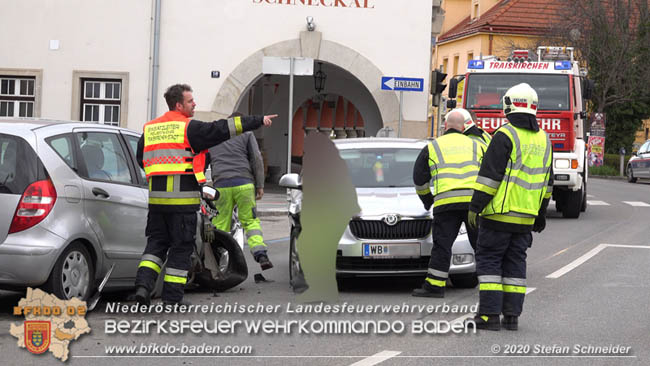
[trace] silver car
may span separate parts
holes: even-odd
[[[342,159],[346,162],[351,180],[355,186],[361,213],[352,217],[338,244],[336,268],[337,277],[366,276],[426,275],[433,242],[431,233],[432,219],[430,211],[425,210],[415,190],[412,179],[414,163],[422,148],[426,146],[426,141],[400,138],[358,138],[334,141]],[[463,226],[452,248],[452,255],[449,273],[451,282],[457,287],[475,287],[477,283],[474,255]],[[292,194],[290,212],[292,217],[291,248],[295,247],[295,238],[300,232],[295,212],[302,197],[298,194]],[[300,188],[299,176],[295,174],[281,178],[281,185],[290,188]],[[296,255],[290,255],[292,278],[296,271]]]
[[[650,178],[650,140],[647,140],[639,149],[629,160],[627,166],[627,173],[628,181],[632,183],[636,182],[638,178]]]
[[[144,231],[148,211],[146,179],[142,170],[136,163],[135,152],[140,134],[123,128],[95,124],[11,118],[0,118],[0,252],[0,288],[9,289],[41,286],[64,300],[75,296],[86,300],[111,266],[115,264],[108,286],[114,288],[132,288],[138,264],[146,242]]]

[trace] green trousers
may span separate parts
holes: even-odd
[[[259,218],[257,216],[256,211],[255,188],[251,183],[232,187],[221,187],[216,189],[219,191],[219,198],[215,203],[219,213],[217,217],[213,218],[212,222],[217,229],[227,232],[231,230],[231,221],[234,205],[238,205],[238,217],[243,227],[251,253],[255,256],[258,252],[266,252],[267,247],[263,240],[262,232]]]

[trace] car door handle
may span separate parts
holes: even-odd
[[[100,188],[96,187],[95,186],[92,190],[92,193],[96,196],[102,196],[105,198],[107,198],[111,196],[104,190]]]

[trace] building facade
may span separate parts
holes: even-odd
[[[403,96],[402,129],[404,137],[425,137],[427,132],[427,112],[431,57],[432,17],[440,1],[342,0],[166,0],[134,1],[69,0],[57,1],[23,0],[6,3],[0,16],[6,32],[0,33],[1,115],[25,116],[107,123],[140,130],[145,122],[168,109],[162,95],[168,86],[179,82],[192,85],[197,104],[195,117],[204,120],[223,118],[237,111],[247,114],[280,114],[274,127],[258,132],[269,166],[285,167],[289,125],[299,120],[304,130],[308,123],[325,132],[336,129],[335,115],[345,116],[342,136],[373,135],[384,126],[398,130],[399,112],[398,92],[382,89],[381,76],[411,77],[424,79],[424,92],[405,92]],[[313,58],[316,70],[326,75],[323,88],[316,92],[314,76],[296,76],[294,84],[293,111],[288,111],[289,77],[285,75],[266,75],[261,71],[265,56]],[[316,108],[316,114],[307,112]]]

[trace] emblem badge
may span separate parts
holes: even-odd
[[[51,332],[51,321],[24,321],[24,332],[25,346],[31,353],[38,354],[44,353],[49,348]]]
[[[389,215],[384,216],[383,220],[387,225],[392,226],[396,225],[400,220],[400,217],[396,214],[387,214]]]

